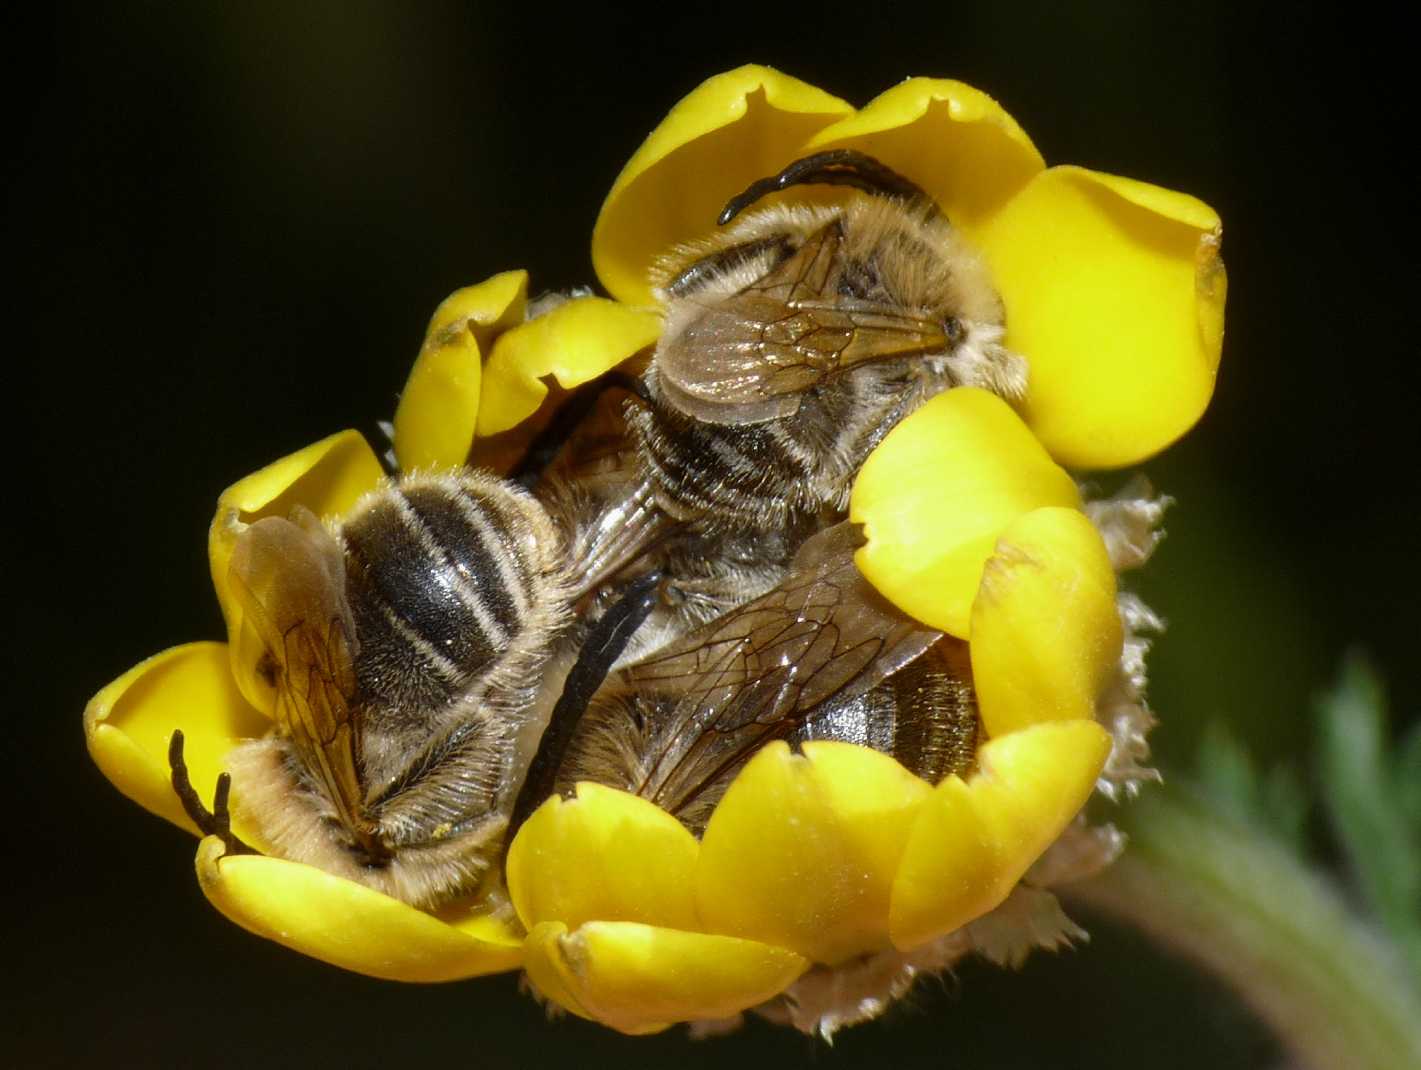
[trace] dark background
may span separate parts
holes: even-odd
[[[243,474],[328,432],[388,417],[433,306],[452,289],[513,266],[532,269],[534,291],[592,281],[586,245],[600,200],[623,162],[673,102],[708,75],[749,60],[770,63],[859,104],[910,73],[957,76],[992,93],[1019,119],[1050,162],[1073,162],[1193,192],[1221,211],[1231,286],[1225,351],[1215,403],[1189,438],[1144,468],[1179,504],[1142,590],[1172,623],[1153,661],[1158,753],[1171,768],[1188,767],[1204,724],[1225,718],[1265,762],[1305,762],[1309,701],[1353,641],[1375,652],[1401,710],[1417,710],[1421,681],[1415,650],[1418,419],[1410,372],[1416,348],[1415,181],[1399,162],[1415,128],[1408,39],[1356,6],[1323,17],[1298,6],[991,3],[776,7],[764,4],[557,16],[540,6],[314,4],[65,6],[9,40],[5,246],[23,278],[6,320],[14,440],[7,547],[11,600],[10,786],[6,1028],[14,1065],[342,1065],[718,1063],[993,1067],[1258,1066],[1278,1059],[1268,1033],[1217,983],[1102,920],[1084,950],[1033,958],[1019,976],[970,964],[885,1022],[844,1033],[832,1049],[765,1026],[697,1045],[678,1033],[632,1041],[570,1019],[551,1024],[510,978],[411,988],[345,974],[243,934],[207,907],[192,876],[193,841],[118,796],[85,757],[79,713],[90,694],[144,656],[181,641],[222,634],[205,564],[205,530],[217,492]]]

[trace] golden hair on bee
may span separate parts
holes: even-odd
[[[836,226],[843,237],[835,253],[847,267],[841,276],[840,297],[958,322],[963,333],[941,357],[954,385],[980,386],[1012,400],[1025,396],[1027,362],[1003,346],[1005,311],[983,258],[931,204],[854,192],[838,205],[774,204],[747,214],[723,231],[695,242],[681,244],[657,260],[652,271],[653,290],[666,307],[665,338],[677,337],[712,304],[750,288],[827,226]]]

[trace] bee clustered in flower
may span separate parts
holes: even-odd
[[[406,981],[440,981],[523,968],[540,994],[570,1012],[634,1034],[753,1009],[820,1034],[876,1014],[918,976],[974,950],[1005,961],[1076,932],[1042,887],[1108,862],[1120,838],[1078,816],[1093,792],[1133,786],[1144,774],[1143,632],[1158,622],[1117,586],[1117,572],[1148,558],[1163,502],[1142,491],[1087,503],[1069,471],[1130,466],[1168,446],[1198,420],[1210,397],[1221,346],[1225,281],[1215,212],[1188,195],[1074,167],[1047,167],[1025,133],[989,96],[958,82],[915,77],[859,108],[768,68],[748,66],[711,78],[678,104],[631,158],[608,195],[593,233],[592,263],[610,298],[574,297],[530,317],[527,273],[512,270],[454,294],[438,307],[395,416],[394,453],[404,471],[462,464],[476,441],[521,425],[543,405],[549,378],[565,389],[590,381],[656,341],[661,319],[647,278],[659,256],[710,231],[726,198],[789,161],[827,148],[857,148],[918,183],[985,260],[1006,309],[1007,343],[1030,367],[1025,398],[1015,403],[970,386],[942,392],[886,435],[854,483],[849,516],[867,536],[855,562],[881,593],[914,618],[968,642],[983,731],[974,773],[928,784],[882,753],[849,743],[768,744],[738,773],[699,837],[648,800],[595,783],[547,800],[515,835],[504,872],[511,911],[469,901],[426,912],[305,864],[260,854],[230,855],[215,836],[200,842],[196,866],[202,890],[220,911],[246,929],[351,971]],[[197,642],[156,654],[98,693],[84,715],[90,755],[124,794],[183,828],[197,831],[170,785],[167,752],[173,729],[183,730],[193,783],[207,793],[236,744],[272,731],[270,719],[244,698],[243,621],[227,575],[234,542],[247,524],[300,507],[336,519],[384,478],[377,456],[349,430],[320,441],[238,482],[221,495],[208,539],[213,581],[229,627],[229,643]]]

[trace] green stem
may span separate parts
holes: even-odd
[[[1421,1000],[1393,949],[1349,911],[1335,889],[1264,835],[1219,819],[1204,805],[1178,788],[1151,790],[1131,808],[1131,844],[1121,859],[1101,875],[1062,890],[1077,901],[1127,919],[1168,945],[1222,975],[1273,1029],[1300,1062],[1316,1070],[1346,1067],[1362,1070],[1386,1070],[1421,1065]]]

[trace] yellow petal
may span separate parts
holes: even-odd
[[[818,132],[807,144],[806,151],[846,147],[866,152],[918,184],[931,195],[953,224],[969,231],[993,213],[1045,166],[1039,153],[1017,122],[986,93],[954,80],[914,77],[882,93],[858,112]]]
[[[215,836],[202,840],[195,863],[202,892],[221,913],[244,929],[327,963],[378,978],[417,982],[446,981],[515,969],[522,964],[522,945],[516,933],[488,923],[467,931],[374,890],[307,865],[259,855],[223,856],[224,846]]]
[[[528,277],[524,270],[505,272],[476,285],[460,289],[440,304],[431,320],[422,347],[401,395],[394,419],[394,447],[400,467],[404,471],[463,465],[472,446],[478,417],[482,360],[499,334],[524,320]]]
[[[507,884],[516,910],[527,929],[548,921],[559,921],[574,929],[590,920],[642,922],[674,928],[698,929],[694,898],[694,873],[699,846],[691,833],[671,816],[647,800],[595,783],[578,783],[575,798],[550,797],[522,826],[510,847],[506,867]]]
[[[863,524],[868,543],[856,553],[856,564],[880,592],[913,617],[963,639],[969,636],[970,612],[984,565],[1000,532],[1018,516],[1042,506],[1079,507],[1077,487],[1002,399],[976,388],[956,388],[939,395],[897,426],[870,455],[854,485],[850,506],[850,520]]]
[[[536,412],[548,390],[541,377],[550,375],[565,389],[593,380],[656,341],[661,325],[660,315],[649,310],[631,308],[603,298],[588,297],[573,299],[499,336],[485,366],[477,430],[481,438],[509,429]]]
[[[1112,467],[1135,463],[1170,444],[1194,424],[1210,400],[1221,351],[1226,278],[1219,252],[1220,222],[1214,210],[1192,197],[1134,181],[1067,166],[1041,173],[975,234],[1007,309],[1007,345],[1028,359],[1030,371],[1025,411],[1028,422],[1058,461],[1075,467]]]
[[[852,956],[888,946],[888,912],[891,889],[916,811],[933,789],[883,753],[847,743],[807,742],[798,756],[782,741],[764,747],[735,779],[714,812],[703,836],[696,897],[706,929],[787,947],[815,961],[834,965]]]
[[[89,702],[84,715],[85,738],[93,761],[120,791],[146,809],[197,835],[198,830],[184,812],[172,787],[167,754],[172,731],[179,727],[185,735],[185,758],[193,785],[210,809],[214,784],[227,754],[240,740],[261,736],[269,729],[269,722],[242,698],[231,675],[226,644],[199,642],[175,647],[145,660],[104,688]]]
[[[529,934],[525,969],[541,991],[574,1013],[597,1020],[625,1033],[640,1034],[658,1031],[675,1022],[728,1017],[777,995],[805,971],[808,961],[790,951],[752,941],[625,922],[593,922],[571,932],[559,922],[542,924]]]
[[[527,934],[514,917],[505,920],[488,911],[488,900],[479,894],[443,906],[429,912],[438,920],[480,941],[504,947],[520,945]]]
[[[286,517],[297,504],[324,518],[337,517],[348,511],[361,496],[376,486],[384,474],[377,459],[360,433],[347,429],[285,457],[232,485],[221,494],[208,537],[209,564],[216,593],[227,625],[233,673],[243,693],[252,704],[270,715],[273,703],[271,689],[253,669],[262,644],[229,586],[228,571],[235,541],[247,525],[266,516]]]
[[[1006,528],[985,568],[972,613],[970,655],[982,720],[988,735],[995,738],[1044,721],[1093,718],[1097,698],[1120,656],[1123,635],[1116,603],[1116,581],[1103,540],[1087,518],[1073,509],[1050,508],[1030,512]]]
[[[649,275],[654,259],[678,244],[712,232],[724,203],[754,181],[776,173],[796,158],[802,145],[819,130],[854,111],[846,102],[769,67],[747,65],[708,79],[679,102],[647,138],[620,173],[602,208],[593,233],[592,253],[595,272],[611,294],[632,304],[651,302]]]
[[[1087,800],[1111,747],[1108,734],[1090,720],[1040,724],[986,743],[979,751],[979,771],[965,780],[953,775],[940,783],[918,812],[892,892],[890,923],[893,944],[907,950],[966,924],[1000,904],[1029,867],[1058,836]]]

